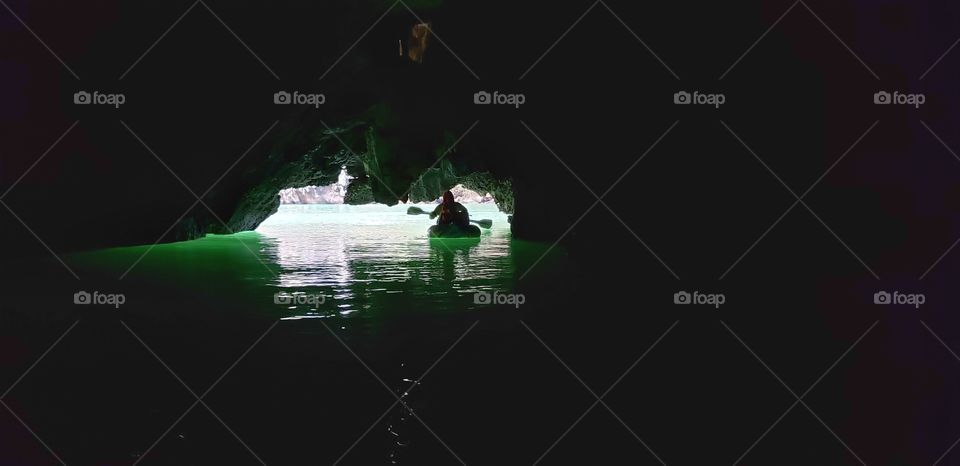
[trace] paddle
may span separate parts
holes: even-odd
[[[407,215],[416,215],[425,214],[429,215],[430,213],[418,207],[414,206],[410,206],[407,211]],[[470,220],[470,222],[474,223],[485,229],[490,229],[492,226],[492,220],[486,219],[480,220]]]

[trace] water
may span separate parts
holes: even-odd
[[[23,346],[2,377],[8,386],[70,325],[77,326],[5,400],[70,464],[128,464],[144,455],[144,464],[256,464],[252,455],[202,406],[176,421],[193,400],[180,384],[180,380],[198,394],[210,389],[209,407],[268,464],[332,463],[345,454],[344,464],[428,464],[452,462],[452,455],[409,409],[463,452],[468,438],[482,443],[505,413],[526,408],[536,418],[550,419],[554,405],[535,402],[547,386],[553,393],[580,392],[568,379],[554,386],[560,367],[537,344],[518,319],[538,306],[543,309],[564,283],[555,280],[565,261],[562,248],[512,239],[506,216],[487,204],[466,205],[474,219],[493,219],[493,227],[476,239],[428,240],[429,217],[406,215],[407,206],[285,205],[255,231],[175,243],[115,248],[67,255],[64,260],[81,278],[77,282],[53,260],[26,265],[31,273],[10,274],[11,287],[47,290],[10,299],[0,335]],[[75,305],[70,295],[80,290],[124,294],[123,306]],[[525,307],[474,302],[475,293],[528,293]],[[500,443],[526,446],[528,425],[501,431]],[[25,458],[41,463],[46,452],[23,447]],[[554,432],[543,430],[532,445],[548,444]],[[517,387],[504,382],[522,377],[530,379]],[[472,453],[499,456],[498,451]]]
[[[474,302],[475,293],[508,293],[525,267],[518,267],[518,257],[535,258],[546,252],[549,245],[512,240],[507,217],[492,204],[468,204],[473,219],[493,219],[493,228],[484,231],[479,239],[429,239],[425,231],[434,222],[425,215],[407,215],[407,206],[364,205],[283,205],[254,232],[211,236],[187,242],[110,249],[73,255],[68,260],[88,275],[120,278],[119,283],[140,283],[164,288],[149,296],[130,296],[128,301],[163,299],[167,294],[194,293],[197,299],[211,298],[216,301],[286,319],[296,319],[341,316],[366,316],[386,312],[439,312],[471,310],[483,305]],[[426,211],[433,205],[420,205]]]
[[[591,406],[595,407],[545,458],[543,464],[658,464],[633,432],[670,463],[695,464],[689,445],[699,442],[713,456],[732,463],[792,400],[724,325],[734,328],[778,371],[795,363],[799,370],[785,373],[784,380],[806,380],[818,374],[865,329],[860,323],[844,327],[839,338],[832,327],[809,324],[776,306],[770,313],[742,315],[736,303],[719,310],[674,306],[670,298],[678,286],[652,257],[625,254],[628,244],[606,239],[587,255],[511,238],[506,218],[487,205],[468,206],[474,218],[491,218],[495,227],[477,240],[429,241],[426,236],[429,218],[407,215],[405,206],[311,206],[285,206],[256,232],[210,236],[193,241],[92,251],[63,257],[79,281],[53,259],[14,264],[0,270],[9,291],[0,305],[0,387],[14,387],[2,400],[67,464],[130,465],[219,464],[303,464],[460,464],[533,464]],[[814,418],[786,417],[760,448],[789,452],[819,435],[827,441],[809,454],[828,462],[845,452]],[[0,464],[57,464],[29,432],[0,406]],[[845,380],[831,373],[817,389],[814,410],[847,413],[852,397],[832,396]],[[881,364],[850,394],[877,393],[871,381],[916,380],[926,369],[903,373]],[[75,305],[71,295],[79,290],[125,294],[123,306]],[[520,307],[474,303],[475,292],[523,293],[527,301]],[[856,428],[835,415],[824,419],[845,436]],[[951,357],[939,347],[917,345],[918,355]],[[914,389],[904,384],[904,396],[883,405],[891,410]],[[757,338],[765,332],[784,342],[779,345]],[[870,337],[851,356],[880,341]],[[595,397],[608,392],[604,404],[594,406]],[[322,294],[322,302],[296,302]],[[610,261],[617,261],[614,274],[605,272]]]
[[[516,268],[511,253],[511,238],[506,216],[490,204],[467,205],[474,218],[492,219],[495,225],[479,239],[428,240],[425,231],[432,222],[424,215],[406,215],[407,206],[386,206],[373,204],[361,206],[333,205],[285,205],[256,230],[261,236],[261,251],[269,261],[279,265],[280,272],[271,284],[288,295],[320,293],[326,298],[319,306],[292,305],[287,308],[304,317],[322,315],[335,311],[343,315],[374,308],[378,295],[404,293],[408,300],[416,300],[419,308],[468,308],[473,306],[473,295],[477,292],[505,291],[515,278]],[[434,206],[423,205],[425,211]]]

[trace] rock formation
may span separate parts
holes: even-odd
[[[345,203],[431,201],[456,184],[493,197],[501,210],[513,216],[511,228],[517,238],[556,241],[595,201],[579,180],[599,195],[625,172],[623,180],[567,238],[588,238],[626,230],[605,209],[612,209],[647,241],[647,233],[685,229],[653,206],[661,195],[693,202],[717,193],[717,185],[706,195],[696,189],[701,171],[682,172],[671,161],[697,166],[717,160],[717,151],[737,151],[722,134],[692,138],[701,128],[682,123],[628,173],[634,163],[680,115],[668,97],[676,90],[676,80],[604,9],[595,9],[546,55],[542,55],[584,9],[578,5],[493,1],[480,8],[471,3],[432,0],[406,0],[410,10],[387,0],[329,0],[272,4],[238,1],[210,5],[230,30],[201,8],[195,8],[152,49],[177,16],[165,6],[129,8],[117,0],[107,0],[98,11],[65,6],[81,19],[68,29],[46,9],[19,13],[83,79],[79,81],[17,24],[8,29],[8,42],[31,45],[10,50],[11,105],[3,107],[5,149],[0,160],[0,193],[16,217],[0,207],[0,239],[19,246],[13,252],[48,256],[47,248],[62,251],[190,239],[205,234],[252,230],[280,206],[280,189],[331,185],[343,166],[354,179],[343,194]],[[823,98],[825,87],[860,78],[854,71],[832,74],[836,60],[846,63],[850,56],[825,53],[797,60],[788,35],[777,29],[763,43],[779,52],[763,61],[748,57],[742,65],[784,70],[785,81],[750,82],[750,70],[734,70],[755,95],[773,95],[785,88],[798,89],[790,116],[799,120],[838,115],[826,125],[832,132],[812,132],[793,145],[798,152],[824,155],[810,166],[830,166],[837,146],[849,146],[851,116],[840,113]],[[683,76],[686,49],[670,50],[675,25],[652,22],[640,34]],[[118,109],[73,105],[69,94],[83,89],[125,92],[129,103]],[[771,21],[761,15],[732,14],[712,32],[765,30]],[[474,105],[472,96],[480,90],[528,94],[524,106]],[[778,147],[792,135],[774,131],[772,118],[743,136],[754,146]],[[279,90],[324,93],[322,106],[276,105],[271,97]],[[627,25],[640,27],[649,6],[641,1],[612,6]],[[781,108],[729,107],[726,121],[754,121],[757,113]],[[38,162],[63,131],[76,121],[81,122]],[[737,7],[744,12],[762,6],[760,0],[750,0]],[[631,208],[655,210],[659,215],[626,215]],[[701,67],[722,69],[730,63],[703,63]],[[558,203],[556,190],[572,193]]]
[[[289,188],[281,190],[279,194],[281,204],[343,204],[347,189],[351,178],[344,168],[338,177],[337,182],[330,185],[320,186],[310,186],[295,188]]]

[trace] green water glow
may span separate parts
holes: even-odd
[[[338,205],[284,205],[254,232],[212,236],[185,242],[109,249],[72,255],[68,260],[86,272],[106,277],[123,277],[117,284],[142,284],[128,299],[132,304],[142,300],[180,302],[188,295],[196,307],[248,308],[290,319],[370,315],[381,311],[424,312],[448,312],[490,306],[473,302],[475,292],[508,293],[515,289],[517,278],[549,248],[548,244],[512,240],[507,217],[491,204],[467,204],[473,219],[493,219],[493,229],[485,230],[479,239],[427,239],[426,230],[433,223],[426,215],[406,215],[407,205],[388,206],[373,204],[360,206]],[[549,267],[546,260],[536,267]]]

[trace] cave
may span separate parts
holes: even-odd
[[[13,1],[0,7],[0,245],[0,464],[960,464],[960,373],[957,369],[960,244],[958,169],[959,2],[834,0],[709,2],[380,0],[325,0],[138,2]],[[476,235],[436,235],[440,222]]]
[[[209,219],[185,218],[183,225],[189,226],[175,234],[182,239],[193,239],[209,233],[221,233],[253,230],[277,210],[281,202],[276,193],[284,189],[309,186],[330,185],[345,177],[350,178],[343,200],[345,204],[357,205],[375,202],[390,205],[438,200],[442,193],[456,186],[462,186],[468,190],[490,194],[502,212],[512,216],[514,208],[514,194],[510,174],[496,176],[487,171],[473,171],[468,163],[458,163],[458,157],[447,154],[457,149],[452,145],[439,145],[431,152],[439,154],[438,160],[413,179],[401,179],[389,169],[389,154],[394,150],[388,141],[379,136],[374,126],[352,123],[342,130],[326,129],[308,137],[309,145],[279,146],[256,172],[258,179],[236,199],[227,223],[218,225]],[[210,229],[197,228],[205,223]],[[297,139],[305,136],[290,136]]]

